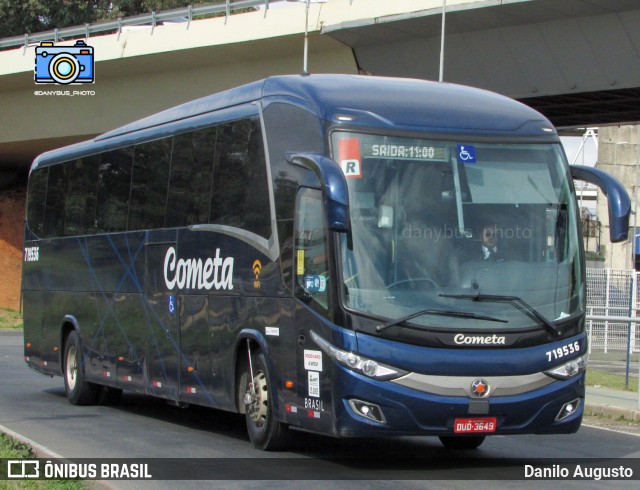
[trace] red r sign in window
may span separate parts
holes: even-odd
[[[361,178],[362,176],[361,157],[359,139],[355,138],[349,138],[347,139],[342,139],[338,141],[338,160],[343,172],[347,178]]]

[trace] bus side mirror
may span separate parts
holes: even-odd
[[[604,193],[608,199],[608,208],[610,231],[610,241],[614,243],[623,241],[628,238],[629,219],[631,210],[631,205],[629,196],[624,186],[616,179],[607,173],[597,168],[591,167],[572,165],[570,168],[572,178],[585,181],[597,185]]]
[[[294,153],[286,155],[287,161],[291,164],[305,168],[315,173],[320,182],[324,196],[329,229],[333,231],[344,232],[350,232],[350,225],[348,187],[344,174],[336,162],[320,154],[314,153]]]

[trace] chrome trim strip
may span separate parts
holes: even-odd
[[[427,393],[444,396],[465,396],[476,399],[471,390],[472,383],[479,378],[485,379],[489,384],[489,394],[482,399],[487,399],[493,396],[506,396],[523,394],[540,388],[557,381],[541,372],[528,375],[510,376],[447,376],[425,375],[417,373],[410,373],[402,377],[392,380],[390,382]]]

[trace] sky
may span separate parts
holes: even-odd
[[[595,165],[597,158],[597,146],[593,138],[588,138],[585,143],[584,147],[576,157],[582,141],[582,137],[566,136],[562,136],[561,140],[567,156],[569,163],[573,162],[575,157],[575,164],[591,166]]]

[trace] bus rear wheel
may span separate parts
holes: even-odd
[[[276,420],[273,407],[274,391],[270,383],[271,377],[263,353],[258,353],[253,360],[252,364],[253,372],[253,381],[249,371],[244,378],[248,381],[244,384],[245,388],[243,401],[246,411],[246,426],[251,441],[255,448],[268,451],[282,449],[288,445],[290,438],[290,432],[287,425]]]
[[[485,440],[485,436],[440,436],[439,438],[441,442],[445,447],[449,449],[460,450],[470,450],[478,448]]]
[[[68,336],[65,344],[64,359],[64,377],[66,394],[69,402],[75,405],[88,405],[97,403],[98,391],[98,386],[85,380],[83,356],[78,333],[74,329]]]

